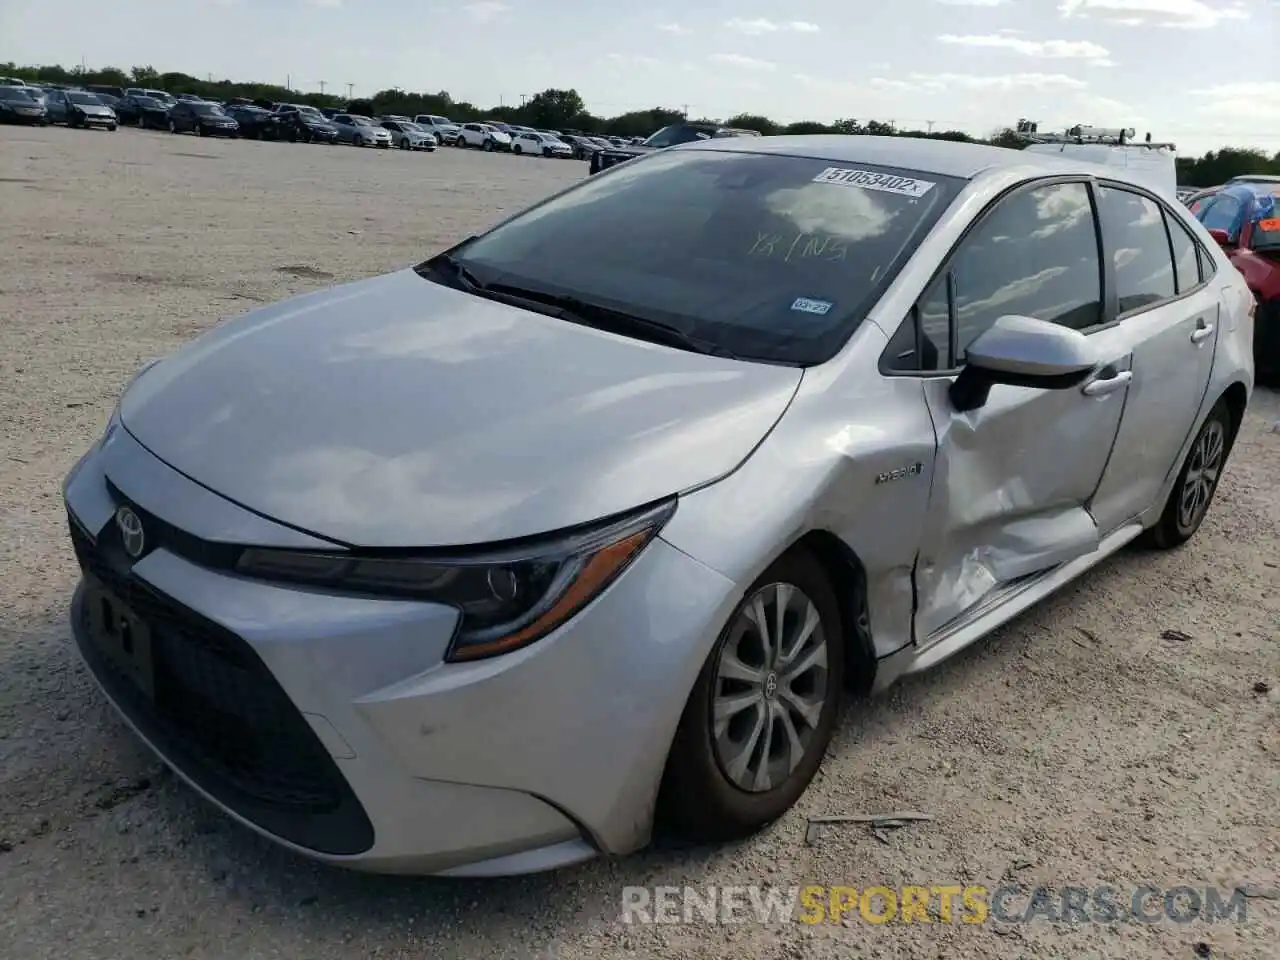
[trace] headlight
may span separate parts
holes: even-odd
[[[609,586],[659,532],[675,510],[675,499],[624,517],[525,545],[442,556],[418,555],[362,555],[361,551],[325,553],[255,548],[245,549],[237,563],[237,571],[249,576],[443,604],[456,608],[461,616],[445,660],[453,662],[475,660],[507,653],[535,642],[569,620]]]

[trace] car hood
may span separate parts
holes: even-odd
[[[777,422],[801,381],[800,369],[712,357],[605,333],[440,286],[408,270],[289,299],[222,324],[142,374],[121,400],[122,424],[140,443],[179,471],[243,506],[312,533],[353,545],[399,547],[462,546],[544,533],[605,517],[719,478],[739,465]]]

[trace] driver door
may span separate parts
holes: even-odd
[[[948,390],[963,364],[965,348],[1000,316],[1014,314],[1057,323],[1088,333],[1105,333],[1108,310],[1103,298],[1102,267],[1090,184],[1079,180],[1034,181],[1002,197],[964,238],[919,307],[927,355],[936,356],[940,375],[925,380],[924,392],[938,443],[934,480],[917,563],[916,637],[919,643],[1017,581],[1096,550],[1101,535],[1087,507],[1104,474],[1121,421],[1133,360],[1124,342],[1098,337],[1107,363],[1083,385],[1058,390],[995,384],[982,406],[970,411],[957,410]]]

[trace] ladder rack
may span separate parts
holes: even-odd
[[[1142,147],[1155,150],[1166,149],[1176,152],[1176,145],[1172,142],[1153,141],[1149,132],[1142,141],[1135,141],[1136,131],[1132,128],[1104,128],[1081,124],[1069,128],[1063,133],[1039,133],[1037,123],[1021,119],[1014,130],[1018,136],[1030,143],[1045,144],[1091,144]]]

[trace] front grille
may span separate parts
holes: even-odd
[[[88,582],[98,581],[151,628],[155,699],[151,699],[92,642],[87,609],[77,609],[77,640],[87,662],[124,712],[173,764],[228,808],[279,837],[324,854],[351,855],[370,848],[374,834],[369,820],[327,750],[252,648],[242,639],[147,584],[131,572],[113,522],[94,538],[69,514],[71,537],[77,558]]]

